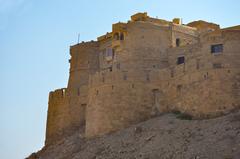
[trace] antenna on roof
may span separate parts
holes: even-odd
[[[80,33],[78,33],[78,39],[77,43],[79,44],[80,37]]]

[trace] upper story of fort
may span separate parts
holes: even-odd
[[[202,21],[195,21],[188,24],[182,24],[181,19],[176,18],[170,21],[148,17],[147,13],[138,13],[130,17],[132,19],[126,23],[120,22],[112,25],[112,30],[111,32],[97,38],[97,41],[85,42],[80,43],[71,47],[70,52],[72,57],[70,61],[71,65],[71,69],[70,72],[77,70],[86,68],[90,69],[89,73],[93,74],[97,72],[110,72],[121,69],[123,71],[144,69],[146,70],[151,69],[160,69],[176,65],[176,60],[182,60],[180,59],[171,59],[173,58],[177,58],[170,53],[185,47],[190,47],[198,49],[207,43],[212,42],[213,48],[217,50],[222,48],[222,42],[228,37],[229,39],[234,32],[239,34],[240,26],[230,27],[232,28],[220,29],[219,25]]]

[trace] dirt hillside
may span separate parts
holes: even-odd
[[[69,138],[63,139],[54,145],[45,147],[40,151],[32,154],[29,158],[33,159],[37,158],[42,159],[240,159],[240,112],[236,112],[231,114],[214,119],[202,120],[192,120],[188,118],[179,116],[178,114],[168,114],[162,115],[130,127],[112,134],[89,140],[84,139],[77,133]]]

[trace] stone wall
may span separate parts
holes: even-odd
[[[47,120],[46,137],[45,144],[47,145],[52,143],[56,141],[65,135],[69,129],[69,125],[71,120],[71,116],[69,116],[69,110],[68,99],[66,95],[66,90],[64,87],[63,89],[59,89],[49,93],[49,100]]]
[[[89,77],[90,75],[95,73],[99,69],[98,54],[98,46],[99,46],[98,42],[91,41],[93,42],[82,43],[71,47],[70,50],[71,57],[70,62],[70,75],[68,83],[68,90],[69,104],[70,114],[72,118],[71,125],[72,129],[75,130],[79,129],[81,126],[85,125],[85,117],[86,107],[88,103],[88,85]]]
[[[239,95],[240,89],[239,91],[240,56],[239,52],[240,48],[239,44],[240,38],[237,38],[240,32],[236,31],[234,37],[232,32],[222,32],[220,37],[210,38],[211,34],[205,37],[204,43],[178,48],[169,49],[172,55],[170,58],[170,67],[173,67],[173,75],[169,82],[168,94],[170,107],[193,115],[196,117],[211,116],[217,116],[228,112],[233,109],[239,108],[240,104]],[[215,44],[223,44],[223,52],[215,54],[211,54],[211,45]],[[179,55],[185,56],[185,63],[180,65],[176,65],[176,60]]]

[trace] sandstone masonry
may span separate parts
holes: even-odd
[[[215,117],[229,112],[240,107],[240,26],[236,26],[228,28],[222,29],[216,24],[200,21],[192,22],[186,25],[182,24],[180,19],[176,18],[171,22],[159,19],[151,18],[145,13],[139,13],[132,16],[130,21],[126,23],[120,23],[113,24],[111,32],[98,38],[97,41],[83,42],[70,47],[70,75],[67,88],[60,89],[50,92],[46,136],[46,145],[51,144],[63,137],[77,131],[83,136],[88,137],[93,137],[109,133],[150,118],[160,113],[172,111],[180,111],[191,115],[196,118]]]

